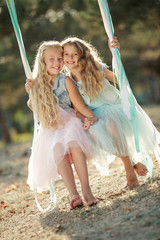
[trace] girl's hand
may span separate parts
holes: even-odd
[[[90,123],[90,125],[92,125],[99,120],[97,118],[96,116],[91,116],[87,118],[86,117],[84,123],[86,121]]]
[[[90,123],[86,122],[87,123],[84,123],[82,128],[85,130],[88,130],[90,127]]]
[[[84,130],[88,130],[90,127],[92,125],[99,120],[97,118],[96,116],[91,116],[89,117],[84,119],[84,123],[83,128]]]
[[[28,94],[29,94],[30,89],[32,88],[33,84],[31,79],[26,79],[25,88]]]
[[[113,37],[113,39],[110,43],[110,40],[108,40],[108,44],[111,52],[112,47],[113,48],[118,48],[119,51],[120,49],[120,45],[117,39],[117,37]]]

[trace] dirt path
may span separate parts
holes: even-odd
[[[119,160],[112,165],[111,169],[111,173],[109,177],[101,177],[93,165],[89,164],[89,172],[92,189],[96,197],[100,199],[100,203],[96,206],[90,208],[85,205],[83,208],[69,211],[69,197],[62,180],[58,180],[55,186],[55,190],[57,198],[57,205],[55,209],[45,214],[40,213],[36,206],[34,195],[29,189],[26,183],[27,175],[27,168],[30,151],[29,152],[30,143],[19,144],[7,146],[0,152],[0,238],[8,240],[19,240],[32,239],[39,240],[43,239],[52,240],[95,240],[124,239],[131,240],[136,239],[140,240],[145,239],[156,240],[160,240],[160,171],[158,167],[158,163],[154,160],[154,172],[153,179],[145,181],[145,179],[139,176],[140,186],[133,190],[128,190],[124,189],[126,182],[125,175],[122,164]],[[160,113],[157,117],[157,112],[158,108],[152,108],[147,110],[154,122],[160,130],[159,126],[160,120]],[[43,206],[47,206],[49,199],[49,193],[39,195],[39,199]],[[78,188],[81,189],[77,178],[76,178]]]

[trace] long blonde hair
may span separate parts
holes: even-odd
[[[104,85],[103,79],[104,79],[103,73],[100,68],[101,65],[104,65],[96,49],[89,43],[76,37],[67,37],[66,39],[61,42],[62,47],[66,46],[67,45],[74,46],[75,49],[79,55],[78,66],[80,66],[80,70],[82,85],[82,87],[90,98],[91,101],[95,99],[103,89]]]
[[[34,64],[33,71],[33,85],[31,93],[31,100],[33,109],[36,114],[38,119],[43,127],[55,129],[61,123],[61,119],[57,106],[58,99],[57,98],[53,93],[53,88],[52,79],[50,75],[48,73],[46,69],[45,60],[45,51],[50,48],[57,48],[61,50],[59,51],[63,51],[63,50],[59,42],[55,41],[46,41],[41,44],[37,52],[37,53]]]

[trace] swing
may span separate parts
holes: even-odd
[[[119,87],[122,100],[123,109],[124,113],[129,120],[131,119],[133,120],[134,138],[137,153],[140,153],[140,149],[138,137],[137,117],[136,108],[143,114],[144,114],[148,121],[152,122],[143,110],[138,104],[132,92],[122,63],[120,53],[117,48],[112,48],[112,65],[113,71],[116,75],[117,80]],[[22,37],[20,28],[18,22],[16,11],[13,0],[6,0],[6,2],[17,39],[18,44],[23,65],[25,72],[27,78],[32,79],[32,75],[30,67],[27,58]],[[100,9],[105,29],[110,41],[112,41],[114,36],[114,30],[110,13],[108,5],[107,0],[98,0],[98,2]],[[51,202],[48,208],[44,210],[42,209],[37,200],[36,196],[35,196],[38,208],[43,213],[47,211],[50,207],[52,202],[54,202],[54,207],[56,204],[56,197],[54,193],[53,187],[52,185],[50,189],[51,197]],[[149,173],[151,178],[152,176],[153,168],[153,164],[151,159],[148,155],[147,159],[144,159],[146,165]],[[37,119],[34,113],[34,131],[33,144],[36,139],[37,131]]]

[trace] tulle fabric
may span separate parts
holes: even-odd
[[[27,182],[29,185],[31,190],[39,192],[45,191],[50,189],[50,187],[59,176],[58,169],[58,164],[63,160],[64,156],[71,153],[72,147],[78,151],[83,151],[88,159],[90,150],[89,145],[90,140],[87,134],[82,128],[82,124],[80,120],[76,117],[74,111],[70,110],[67,111],[60,108],[60,113],[63,119],[63,125],[56,130],[48,129],[40,127],[36,140],[32,147],[32,151],[31,156],[29,161],[28,174],[28,178]]]
[[[140,153],[137,153],[135,145],[133,128],[133,124],[132,120],[129,120],[124,113],[123,108],[119,94],[118,90],[108,82],[106,82],[104,91],[101,94],[98,99],[93,102],[89,106],[98,118],[98,122],[97,122],[90,127],[89,131],[93,142],[95,146],[94,153],[95,156],[94,163],[102,175],[109,175],[109,164],[113,161],[118,157],[122,157],[129,156],[133,166],[138,162],[142,162],[147,165],[153,164],[151,157],[156,157],[160,164],[160,134],[154,126],[151,120],[138,104],[136,106],[138,124],[138,136],[140,149]],[[99,106],[96,107],[97,102]]]

